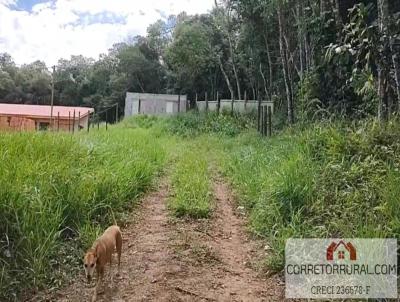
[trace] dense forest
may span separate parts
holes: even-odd
[[[351,118],[361,118],[371,115],[384,119],[400,109],[400,2],[385,0],[342,1],[338,0],[295,0],[215,0],[215,6],[209,14],[190,16],[184,13],[158,21],[148,27],[146,36],[127,37],[125,41],[114,45],[97,60],[80,56],[71,56],[70,60],[60,59],[54,69],[55,105],[88,105],[100,110],[117,102],[123,107],[126,91],[157,93],[186,93],[193,100],[195,93],[207,94],[215,100],[217,93],[224,98],[274,100],[289,124],[299,120],[311,120],[335,116]],[[12,54],[2,53],[0,57],[0,101],[13,103],[50,104],[52,75],[51,68],[40,61],[18,66],[13,62]]]

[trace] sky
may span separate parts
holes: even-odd
[[[0,0],[0,53],[5,52],[9,53],[17,64],[31,63],[36,60],[44,61],[49,67],[57,62],[61,58],[69,59],[71,55],[77,55],[81,54],[87,57],[98,58],[99,54],[104,53],[115,43],[123,41],[130,36],[145,35],[147,27],[159,19],[165,18],[169,15],[185,11],[189,14],[205,13],[212,9],[215,0],[49,0]]]

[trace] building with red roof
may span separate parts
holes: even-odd
[[[80,129],[88,127],[90,115],[95,112],[93,108],[85,107],[77,107],[53,106],[53,111],[51,106],[43,105],[3,104],[5,103],[0,103],[0,130],[13,131],[24,131],[47,130],[76,131]]]

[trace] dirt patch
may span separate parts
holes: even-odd
[[[253,264],[259,260],[261,248],[257,243],[249,239],[245,231],[245,222],[234,210],[235,206],[229,187],[218,178],[214,185],[214,194],[216,201],[216,207],[214,217],[209,221],[197,221],[177,222],[175,228],[175,238],[171,241],[174,249],[181,262],[186,264],[185,279],[170,280],[171,285],[183,289],[186,294],[186,301],[284,301],[284,288],[282,280],[277,276],[265,278],[253,269]]]
[[[141,206],[136,210],[139,214],[132,216],[132,224],[123,230],[123,252],[120,278],[115,278],[114,287],[106,286],[104,292],[98,296],[98,301],[262,301],[283,301],[283,285],[279,278],[275,277],[265,279],[252,269],[252,263],[258,253],[259,249],[253,241],[249,240],[244,232],[244,220],[234,213],[234,206],[228,186],[220,180],[215,182],[214,193],[216,200],[215,215],[210,220],[189,221],[170,219],[166,206],[169,190],[169,184],[164,179],[155,191],[144,198]],[[54,294],[37,296],[33,301],[90,301],[93,288],[87,287],[83,273],[70,286]]]

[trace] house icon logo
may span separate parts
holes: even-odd
[[[348,260],[355,261],[357,260],[357,256],[356,249],[351,242],[346,243],[342,240],[337,243],[333,242],[329,245],[327,249],[326,256],[328,261],[341,260]]]

